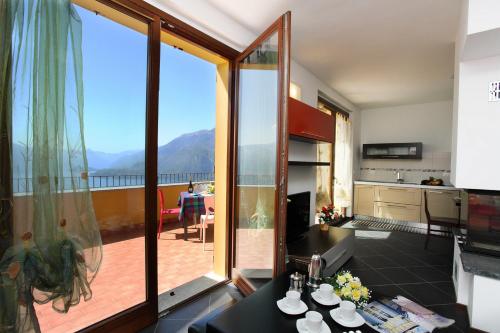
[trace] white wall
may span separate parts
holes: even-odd
[[[418,182],[430,176],[442,178],[448,184],[451,159],[452,121],[453,105],[452,101],[441,101],[429,103],[406,105],[391,107],[362,110],[359,131],[358,158],[361,158],[361,144],[374,143],[423,142],[423,160],[360,160],[360,167],[359,178],[364,179],[386,181],[395,180],[394,171],[387,169],[402,169],[405,180],[411,182]]]
[[[473,34],[489,30],[496,29],[500,27],[500,1],[496,0],[469,0],[463,2],[468,3],[468,17],[467,34]]]
[[[491,81],[500,80],[500,56],[459,63],[460,77],[458,95],[458,104],[456,138],[456,164],[452,181],[456,187],[491,190],[500,190],[500,136],[500,102],[488,102],[488,86]]]
[[[464,0],[459,29],[456,37],[454,107],[451,181],[456,187],[491,190],[500,190],[500,175],[498,171],[500,164],[499,146],[500,142],[500,102],[488,102],[488,82],[500,80],[500,53],[493,54],[481,51],[481,47],[488,47],[477,42],[482,35],[489,36],[492,31],[498,31],[500,27],[500,1],[494,0]],[[482,58],[472,57],[467,57],[465,53],[488,55]],[[497,46],[500,45],[497,38]],[[489,47],[489,51],[495,50]]]

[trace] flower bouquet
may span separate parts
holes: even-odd
[[[327,206],[323,206],[319,214],[319,219],[321,230],[328,230],[328,226],[333,224],[332,223],[337,219],[338,219],[338,213],[334,211],[334,206],[331,204]]]
[[[370,290],[362,285],[360,279],[351,275],[350,271],[341,271],[332,277],[325,278],[325,282],[332,285],[336,294],[343,300],[351,301],[355,304],[357,308],[362,308],[366,306],[371,296]]]

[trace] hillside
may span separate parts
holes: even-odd
[[[168,143],[158,148],[158,173],[204,172],[213,172],[214,159],[215,129],[210,130],[203,130],[191,133],[184,134],[174,139]],[[96,171],[93,175],[105,175],[144,174],[144,151],[140,151],[122,156],[115,160],[107,167]],[[89,156],[89,166],[94,165]]]

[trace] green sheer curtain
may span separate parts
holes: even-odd
[[[88,168],[84,141],[81,33],[81,21],[70,0],[0,0],[0,24],[2,43],[0,71],[1,77],[0,130],[2,134],[0,154],[8,157],[0,169],[1,199],[7,203],[0,216],[1,257],[0,266],[0,332],[40,331],[34,308],[34,302],[41,304],[51,302],[54,310],[64,313],[72,306],[93,296],[89,285],[97,274],[102,258],[102,245],[88,184]],[[24,179],[22,193],[12,194],[12,179]]]

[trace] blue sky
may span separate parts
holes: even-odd
[[[83,67],[85,107],[85,139],[87,148],[105,152],[118,152],[128,150],[144,149],[147,57],[147,36],[76,6],[82,20],[83,38]],[[159,145],[163,145],[179,135],[203,129],[215,128],[215,91],[216,67],[212,64],[162,43],[161,52],[159,127]]]

